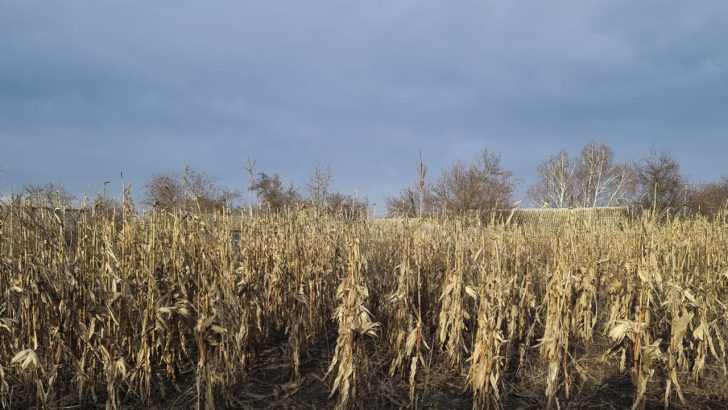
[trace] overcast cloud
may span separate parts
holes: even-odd
[[[470,158],[485,147],[502,154],[503,161],[526,186],[534,181],[537,163],[564,147],[575,153],[591,139],[611,145],[619,159],[638,159],[654,145],[670,148],[680,159],[685,173],[698,182],[728,175],[728,2],[723,0],[692,2],[664,1],[207,1],[0,1],[0,191],[16,190],[28,183],[59,182],[78,194],[99,192],[107,179],[119,190],[119,171],[138,188],[151,173],[180,169],[187,163],[216,177],[230,187],[246,186],[243,167],[248,157],[257,159],[258,171],[277,172],[301,185],[317,161],[330,162],[336,189],[349,193],[357,189],[375,202],[413,181],[419,148],[434,174],[456,158]]]

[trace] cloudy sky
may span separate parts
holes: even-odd
[[[502,154],[503,162],[526,186],[534,181],[536,164],[565,147],[574,153],[591,139],[611,145],[619,159],[638,159],[655,146],[673,150],[691,179],[706,182],[728,173],[728,1],[699,1],[396,1],[83,1],[0,1],[0,191],[15,191],[28,183],[59,182],[78,194],[100,192],[104,181],[112,181],[111,189],[120,189],[119,172],[139,189],[150,173],[179,170],[186,164],[217,177],[223,185],[245,187],[243,166],[248,157],[257,159],[258,171],[277,172],[301,185],[317,161],[331,163],[336,190],[366,194],[375,202],[414,180],[418,149],[434,174],[456,158],[471,158],[485,147]]]

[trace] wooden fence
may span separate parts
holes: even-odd
[[[511,223],[520,224],[544,224],[554,226],[559,226],[565,223],[570,222],[574,224],[579,224],[617,226],[628,223],[631,219],[629,207],[602,207],[600,208],[518,208],[511,210],[504,210],[498,211],[498,219],[504,221],[511,217]]]

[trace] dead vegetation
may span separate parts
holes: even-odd
[[[63,217],[57,211],[17,206],[1,210],[0,227],[0,402],[4,408],[132,407],[137,408],[238,408],[283,407],[550,408],[697,407],[726,406],[728,311],[728,223],[720,220],[679,220],[658,224],[647,218],[620,226],[591,225],[577,218],[558,226],[487,224],[473,218],[401,220],[384,224],[307,209],[271,213],[204,216],[196,212],[158,210],[140,217],[127,202],[116,214],[83,212],[73,226],[75,239],[69,242]],[[231,242],[231,231],[240,232],[239,244]]]

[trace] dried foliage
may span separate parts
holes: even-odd
[[[90,209],[68,226],[62,210],[14,205],[0,211],[0,407],[11,408],[133,407],[137,408],[370,407],[545,407],[560,408],[607,402],[618,396],[604,387],[623,385],[622,393],[633,407],[726,406],[728,312],[728,222],[719,218],[657,222],[648,218],[617,226],[596,224],[575,216],[558,225],[483,223],[481,218],[371,220],[333,214],[318,208],[287,209],[277,212],[201,214],[197,211],[156,209],[140,217],[127,199],[115,215]],[[323,395],[315,394],[316,385],[326,389]],[[240,241],[230,240],[234,230]]]

